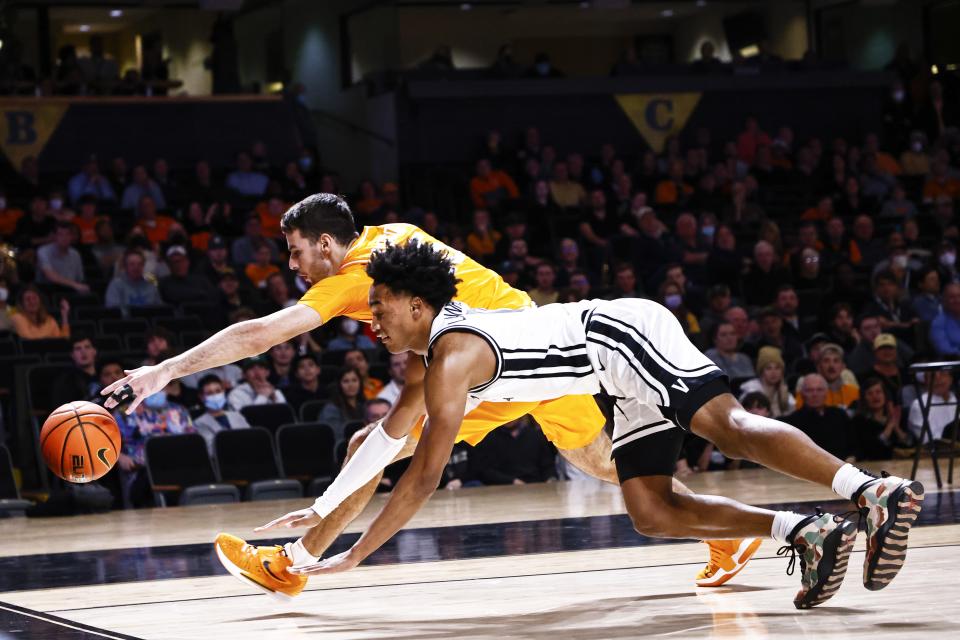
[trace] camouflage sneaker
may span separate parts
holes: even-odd
[[[790,536],[791,543],[778,549],[778,555],[791,554],[787,574],[792,575],[798,553],[800,558],[801,588],[794,599],[794,605],[799,609],[811,608],[824,602],[833,596],[839,588],[847,568],[848,561],[857,535],[857,526],[854,522],[829,514],[823,514],[818,510],[817,514],[806,518],[795,527]]]
[[[880,590],[892,581],[904,564],[906,556],[909,530],[916,520],[921,510],[924,497],[924,486],[919,482],[897,478],[884,473],[882,477],[866,483],[858,489],[852,498],[866,524],[867,541],[863,575],[864,586],[871,590]]]

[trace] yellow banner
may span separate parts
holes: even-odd
[[[31,156],[37,157],[59,125],[70,104],[64,103],[39,103],[33,106],[22,102],[4,104],[0,101],[0,148],[18,171],[24,158]]]
[[[702,94],[698,93],[627,94],[614,96],[619,105],[651,148],[658,153],[662,152],[667,138],[680,133],[696,107]]]

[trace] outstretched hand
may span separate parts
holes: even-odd
[[[307,565],[295,565],[288,568],[287,571],[297,575],[305,575],[328,574],[344,572],[348,571],[359,565],[359,561],[352,553],[352,549],[315,563]]]
[[[110,396],[128,384],[132,390],[134,396],[125,411],[128,415],[133,413],[139,404],[147,397],[165,388],[171,377],[161,365],[139,367],[140,368],[123,372],[127,375],[101,390],[101,395]],[[109,397],[104,404],[105,408],[111,409],[119,404],[117,397]]]
[[[311,508],[307,508],[291,512],[253,530],[257,532],[264,531],[271,529],[284,527],[288,528],[305,527],[312,527],[320,523],[324,519]]]

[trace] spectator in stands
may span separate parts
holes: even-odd
[[[302,405],[309,401],[326,399],[327,394],[320,384],[320,376],[322,369],[318,356],[308,353],[297,358],[293,366],[293,380],[284,393],[287,401],[298,415]]]
[[[666,279],[660,286],[657,300],[671,311],[680,323],[685,333],[698,348],[702,348],[702,336],[698,319],[694,313],[690,311],[685,302],[682,289],[675,283]]]
[[[146,237],[155,248],[168,241],[174,231],[184,231],[179,223],[169,216],[159,214],[154,199],[149,195],[144,194],[140,199],[137,210],[138,217],[137,225]]]
[[[271,262],[271,249],[264,239],[260,239],[255,245],[255,261],[247,265],[244,271],[245,275],[252,285],[258,288],[266,288],[267,279],[273,274],[280,272],[279,267]]]
[[[145,258],[139,250],[129,249],[124,253],[122,265],[123,273],[112,279],[106,291],[105,302],[105,307],[119,307],[126,313],[129,308],[148,305],[159,305],[163,303],[157,285],[144,277]]]
[[[851,422],[850,431],[852,442],[852,455],[858,460],[886,460],[891,459],[894,447],[908,447],[912,445],[912,438],[910,433],[901,427],[902,409],[889,394],[886,386],[879,378],[870,377],[865,378],[861,389],[863,398]]]
[[[930,341],[938,356],[947,357],[960,356],[960,283],[949,283],[944,287],[942,297],[942,307],[931,323],[930,330]]]
[[[477,479],[488,485],[516,485],[548,481],[556,478],[555,452],[538,427],[526,416],[490,432],[475,448],[473,459]]]
[[[88,194],[93,196],[100,202],[107,201],[111,202],[116,200],[116,195],[109,181],[104,176],[100,174],[98,162],[96,156],[90,155],[84,163],[82,170],[71,178],[68,183],[68,195],[72,204],[77,204],[81,196]]]
[[[879,213],[879,217],[883,219],[894,220],[904,220],[915,217],[918,213],[916,205],[912,201],[907,198],[906,191],[902,184],[898,182],[892,187],[891,197],[884,202]]]
[[[253,306],[254,302],[251,298],[246,289],[241,288],[239,279],[234,271],[231,269],[220,274],[217,284],[219,291],[219,306],[224,313],[228,314],[242,307],[246,307]]]
[[[19,293],[17,311],[10,317],[14,330],[18,337],[22,340],[57,338],[68,338],[70,334],[69,315],[70,305],[66,299],[61,299],[59,307],[61,321],[59,325],[53,317],[48,314],[46,305],[40,292],[33,284],[22,287]]]
[[[882,333],[875,338],[873,343],[874,355],[874,363],[872,368],[868,370],[857,372],[856,376],[860,381],[869,378],[876,378],[882,381],[890,398],[892,398],[899,404],[905,380],[905,376],[897,363],[897,340],[891,333]]]
[[[768,400],[770,416],[776,418],[792,413],[796,407],[796,403],[784,379],[784,371],[785,367],[781,352],[778,348],[770,346],[760,348],[755,366],[759,376],[743,383],[740,388],[742,402],[746,395],[752,393],[760,393]]]
[[[489,264],[493,259],[496,252],[496,248],[502,237],[501,233],[491,226],[489,211],[481,208],[474,211],[471,230],[466,237],[467,253],[473,258],[482,264]]]
[[[528,291],[531,298],[538,306],[554,303],[558,301],[559,294],[555,287],[556,273],[554,266],[546,261],[536,267],[536,287]]]
[[[585,203],[587,199],[587,195],[583,185],[579,182],[572,180],[569,175],[569,169],[566,162],[557,162],[553,167],[553,175],[549,182],[549,195],[553,202],[562,209],[574,209]]]
[[[899,282],[892,271],[888,270],[877,273],[873,280],[873,299],[865,306],[863,313],[880,317],[881,328],[886,332],[891,333],[899,338],[908,342],[913,342],[914,338],[915,327],[919,320],[909,303],[902,300],[902,294]]]
[[[123,363],[115,359],[108,359],[101,362],[99,366],[98,375],[99,385],[101,389],[125,377],[124,368]],[[101,401],[105,399],[98,395],[95,402]]]
[[[262,232],[262,223],[260,217],[252,212],[246,219],[244,225],[244,235],[232,242],[231,253],[234,265],[242,268],[256,260],[255,249],[260,240],[265,241],[271,250],[270,262],[276,262],[279,257],[279,251],[276,243],[273,239],[265,237]]]
[[[259,203],[256,208],[256,213],[260,216],[262,232],[265,237],[277,239],[282,238],[280,223],[282,216],[289,207],[288,205],[279,194],[273,194],[264,202]]]
[[[361,376],[357,369],[346,367],[341,372],[333,384],[330,396],[331,400],[323,407],[318,420],[332,427],[338,441],[344,438],[344,430],[348,422],[364,420],[366,400],[362,391]]]
[[[909,410],[908,421],[909,431],[917,443],[921,443],[921,431],[923,423],[923,411],[920,405],[921,399],[928,412],[928,420],[933,440],[949,438],[952,430],[957,428],[955,421],[957,399],[952,390],[953,386],[953,374],[949,371],[936,371],[932,373],[928,372],[924,375],[933,375],[933,395],[924,392],[921,397],[912,402]]]
[[[918,105],[916,121],[918,126],[924,131],[930,141],[935,142],[945,135],[949,129],[960,125],[960,113],[950,97],[944,95],[944,85],[938,80],[931,80],[928,85],[926,98]]]
[[[344,355],[344,367],[354,369],[360,374],[363,394],[366,399],[370,399],[376,397],[383,388],[384,384],[380,379],[370,376],[370,367],[368,358],[365,351],[355,348],[347,351]]]
[[[765,307],[760,310],[757,317],[759,329],[759,335],[754,347],[756,350],[765,346],[773,346],[780,350],[786,362],[792,365],[798,358],[802,357],[803,351],[802,341],[796,333],[784,331],[784,318],[774,307]]]
[[[102,387],[101,386],[96,366],[97,350],[89,336],[78,336],[71,338],[71,350],[70,354],[72,365],[50,381],[52,390],[51,397],[52,403],[57,406],[73,401],[88,400],[94,400]]]
[[[210,283],[215,285],[219,283],[222,276],[227,273],[235,273],[228,260],[228,250],[226,241],[221,235],[212,235],[207,243],[206,252],[206,257],[196,270],[197,275],[205,277]]]
[[[125,158],[121,156],[117,156],[112,159],[111,164],[111,168],[108,180],[114,193],[122,193],[130,182],[130,178],[127,163]]]
[[[784,284],[778,289],[774,304],[774,308],[783,320],[783,335],[790,335],[796,338],[801,342],[811,335],[815,327],[809,323],[802,321],[799,315],[800,308],[798,295],[792,284]],[[813,308],[812,312],[819,311]]]
[[[613,286],[606,299],[634,298],[638,298],[642,297],[634,270],[631,265],[625,263],[615,267]]]
[[[113,227],[109,219],[104,218],[98,221],[95,226],[96,240],[91,246],[90,250],[99,268],[99,275],[111,277],[126,250],[124,246],[115,242]]]
[[[946,196],[952,200],[960,199],[960,180],[949,172],[949,157],[946,151],[942,151],[937,156],[932,165],[930,174],[923,188],[923,201],[928,204],[934,203],[940,196]]]
[[[195,431],[190,415],[185,408],[168,400],[167,390],[165,389],[147,397],[130,416],[116,409],[113,414],[121,432],[122,450],[118,460],[118,465],[123,473],[124,483],[129,502],[135,507],[149,506],[152,502],[150,487],[144,468],[145,462],[144,454],[146,442],[149,438],[172,434],[191,433]]]
[[[852,307],[847,303],[841,302],[834,304],[831,308],[828,316],[827,337],[828,341],[838,344],[843,348],[845,353],[851,353],[856,347],[861,338],[854,327]]]
[[[17,222],[23,217],[24,213],[21,209],[11,203],[7,198],[7,194],[3,188],[0,188],[0,238],[7,239],[13,238]]]
[[[82,293],[89,292],[90,287],[84,283],[85,279],[82,260],[78,251],[71,246],[74,238],[74,227],[70,223],[60,222],[56,227],[53,241],[40,247],[37,251],[37,280],[38,284],[57,285],[62,288]]]
[[[674,242],[671,248],[673,261],[680,263],[695,282],[701,283],[706,280],[705,266],[709,256],[709,244],[700,237],[696,217],[687,212],[679,215],[676,220],[675,227]]]
[[[241,150],[236,157],[237,169],[227,176],[226,185],[228,189],[242,196],[262,196],[266,191],[269,180],[267,176],[253,169],[253,162],[249,153]]]
[[[789,274],[783,267],[779,265],[774,247],[768,242],[764,240],[759,240],[754,247],[754,258],[753,263],[744,278],[743,289],[745,301],[751,305],[765,305],[773,302],[780,287],[789,281]]]
[[[726,313],[732,306],[732,297],[730,289],[726,284],[717,284],[710,287],[707,293],[706,306],[700,317],[701,330],[708,335],[712,335],[713,329],[717,325],[725,321],[724,317]],[[736,335],[736,329],[734,331]]]
[[[929,325],[940,311],[940,297],[941,283],[939,271],[933,266],[926,266],[917,273],[915,281],[917,286],[917,292],[912,298],[910,303],[920,321]]]
[[[205,160],[200,160],[195,164],[192,179],[185,184],[181,194],[184,201],[188,202],[195,201],[200,203],[204,209],[221,200],[225,195],[224,190],[214,183],[209,162]]]
[[[269,381],[269,362],[263,355],[244,359],[241,364],[244,382],[238,385],[229,393],[228,398],[229,406],[238,411],[247,406],[287,402],[284,394]]]
[[[753,116],[748,116],[745,122],[745,130],[739,134],[737,140],[737,158],[748,165],[752,165],[755,159],[758,147],[771,145],[772,141],[767,133],[761,130],[757,118]]]
[[[293,340],[277,343],[268,350],[268,357],[270,365],[269,380],[275,386],[280,389],[286,389],[292,382],[294,377],[292,364],[296,353],[296,349]]]
[[[130,210],[139,209],[142,216],[142,197],[149,196],[158,209],[167,209],[166,200],[162,190],[159,186],[149,175],[144,165],[137,165],[132,171],[132,182],[124,189],[120,204],[122,209]]]
[[[721,322],[713,327],[711,338],[712,347],[704,353],[719,366],[730,379],[738,379],[754,377],[756,375],[750,358],[737,350],[737,334],[732,324]]]
[[[166,260],[170,270],[170,275],[161,278],[159,284],[160,295],[164,302],[173,306],[178,306],[184,303],[195,302],[205,302],[217,299],[217,291],[206,279],[190,276],[190,260],[186,249],[180,245],[174,245],[166,250]]]
[[[680,207],[684,206],[693,193],[693,188],[685,180],[684,162],[680,159],[670,162],[666,178],[660,181],[656,186],[654,194],[654,204],[659,205]]]
[[[297,300],[291,296],[288,284],[282,273],[274,273],[268,277],[265,291],[266,297],[266,303],[260,306],[264,313],[271,313],[296,304]]]
[[[195,429],[206,440],[211,456],[214,456],[214,438],[219,431],[251,428],[249,423],[239,411],[235,410],[228,405],[224,386],[222,381],[215,375],[208,374],[201,379],[198,386],[201,402],[205,410],[194,422]]]
[[[845,367],[843,358],[844,354],[842,348],[832,343],[828,343],[820,347],[819,356],[816,362],[818,375],[823,379],[826,385],[824,402],[827,407],[834,407],[842,409],[851,415],[859,396],[859,387],[844,381],[843,374]],[[797,407],[802,409],[804,401],[803,394],[798,394]]]
[[[167,355],[171,354],[174,341],[174,335],[168,330],[161,326],[155,326],[147,330],[144,336],[144,341],[147,356],[141,364],[145,366],[151,366],[163,360]]]
[[[14,232],[14,240],[17,245],[23,248],[34,248],[52,242],[57,222],[50,213],[48,209],[47,200],[41,196],[36,196],[30,200],[30,215],[19,218],[16,224]]]
[[[390,354],[389,367],[388,369],[390,380],[379,392],[376,397],[380,399],[387,400],[391,405],[395,404],[405,383],[405,376],[407,365],[407,354]]]
[[[341,318],[337,328],[337,335],[331,339],[327,346],[328,351],[345,351],[353,349],[357,349],[366,350],[373,349],[377,346],[367,336],[360,332],[360,323],[356,320],[346,317]]]
[[[850,418],[845,410],[831,406],[827,400],[828,384],[820,374],[809,374],[802,379],[797,410],[781,419],[805,432],[818,446],[843,460],[850,452]]]
[[[95,227],[98,222],[107,218],[98,214],[96,199],[93,196],[85,195],[80,198],[78,205],[78,214],[72,218],[69,222],[76,226],[79,232],[79,240],[82,245],[90,245],[96,243],[96,238]]]
[[[882,241],[874,237],[874,224],[872,218],[867,215],[857,215],[854,221],[853,230],[853,238],[851,242],[851,263],[865,269],[870,270],[885,257],[886,247]]]
[[[489,159],[484,158],[477,161],[476,166],[476,172],[470,183],[470,191],[474,206],[479,208],[498,209],[506,199],[514,199],[519,197],[519,191],[513,179],[503,171],[492,167]]]

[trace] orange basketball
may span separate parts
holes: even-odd
[[[115,420],[108,410],[96,404],[84,401],[66,403],[53,411],[43,424],[40,435],[40,445],[43,456],[50,469],[59,477],[70,482],[85,483],[99,479],[109,471],[117,461],[121,448],[120,430]]]

